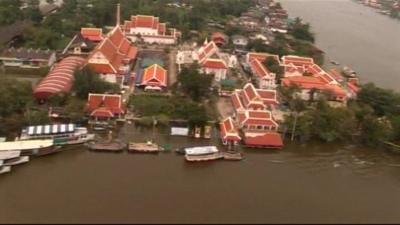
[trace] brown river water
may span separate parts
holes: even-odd
[[[0,176],[0,223],[212,223],[389,223],[400,222],[400,156],[385,151],[338,144],[325,145],[310,143],[306,145],[292,144],[287,141],[287,145],[282,151],[244,150],[246,158],[240,162],[220,161],[196,164],[187,163],[182,156],[172,152],[155,155],[101,153],[88,151],[84,146],[70,146],[60,153],[50,156],[33,159],[27,164],[13,168],[11,173]],[[399,36],[399,23],[349,1],[304,1],[284,0],[283,4],[293,16],[300,16],[311,22],[317,35],[318,45],[340,62],[349,64],[365,78],[372,81],[381,80],[380,84],[395,87],[399,84],[398,49],[393,46]],[[215,132],[212,140],[197,140],[185,137],[170,137],[167,131],[159,131],[156,139],[162,144],[168,143],[175,147],[179,147],[219,143]],[[144,141],[151,136],[151,130],[135,128],[130,124],[119,131],[120,138],[127,141]],[[364,18],[354,17],[360,13],[369,15]],[[353,38],[363,36],[362,42]],[[383,23],[387,28],[375,25]],[[377,70],[384,71],[375,75]]]

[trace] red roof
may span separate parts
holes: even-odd
[[[215,32],[212,36],[212,40],[218,45],[220,46],[226,44],[227,42],[227,38],[224,34],[219,32]]]
[[[205,60],[210,57],[214,54],[218,52],[218,48],[215,43],[215,42],[212,41],[210,42],[204,46],[199,50],[199,62],[201,63]]]
[[[122,103],[122,96],[120,95],[97,94],[96,94],[89,94],[87,107],[87,111],[91,116],[100,117],[112,117],[112,116],[125,113],[125,110]]]
[[[208,58],[210,59],[206,59],[203,63],[202,66],[206,68],[215,69],[219,69],[224,70],[222,69],[227,69],[227,67],[224,62],[223,60],[219,59],[214,59]]]
[[[118,74],[121,67],[130,61],[135,59],[137,56],[137,47],[131,46],[130,42],[124,35],[120,28],[121,27],[116,26],[107,36],[96,48],[91,54],[88,58],[88,64],[95,72],[103,74]],[[91,60],[100,56],[104,57],[106,61],[97,63],[91,61]]]
[[[226,119],[221,123],[220,124],[221,138],[225,141],[240,141],[241,139],[239,135],[238,129],[235,126],[231,117],[229,117]]]
[[[167,87],[167,71],[163,68],[157,64],[155,64],[145,69],[142,82],[142,85],[149,86]]]
[[[282,84],[287,87],[290,86],[294,85],[298,86],[302,89],[314,89],[322,91],[326,91],[330,92],[336,96],[337,97],[342,97],[346,96],[346,93],[344,89],[339,86],[334,84],[328,84],[321,79],[317,77],[305,76],[299,76],[297,77],[290,77],[282,79]]]
[[[283,56],[282,59],[284,65],[292,64],[296,66],[310,66],[314,64],[314,62],[313,58],[304,57],[296,56]]]
[[[337,81],[340,82],[344,81],[344,79],[342,75],[335,69],[331,69],[330,71],[330,75]]]
[[[244,107],[240,99],[239,93],[236,90],[231,96],[231,98],[233,105],[234,106],[236,111],[241,110],[245,109],[244,108]]]
[[[278,55],[276,55],[265,53],[251,52],[247,54],[248,61],[250,64],[251,60],[256,59],[260,61],[260,62],[264,62],[267,58],[271,57],[277,61],[279,64],[280,62],[280,60]]]
[[[252,59],[250,62],[250,65],[253,72],[256,75],[261,79],[267,78],[268,79],[273,79],[273,78],[270,74],[270,72],[260,61],[256,59]]]
[[[250,147],[269,148],[275,148],[279,149],[283,147],[284,145],[280,134],[275,132],[268,132],[258,135],[254,135],[245,134],[245,138],[244,141],[246,146]]]
[[[136,16],[132,16],[132,18],[133,26],[136,28],[150,28],[157,29],[158,25],[158,17],[157,19],[153,16],[142,15],[138,15]]]
[[[61,93],[69,93],[73,85],[74,81],[74,74],[77,69],[83,66],[85,59],[80,57],[71,56],[64,59],[57,64],[52,71],[50,71],[48,75],[36,86],[33,93],[36,99],[47,99],[52,96]]]
[[[264,104],[268,105],[275,104],[279,104],[278,100],[277,99],[277,94],[276,90],[270,90],[262,89],[258,89],[257,91],[259,95],[264,103]]]
[[[277,128],[279,126],[276,121],[272,118],[272,116],[271,112],[266,110],[260,111],[247,110],[249,111],[241,112],[238,114],[240,126],[242,127],[246,125],[247,126],[269,126]]]
[[[85,38],[91,41],[95,42],[99,42],[103,40],[102,28],[81,28],[81,35]]]

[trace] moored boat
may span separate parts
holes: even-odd
[[[89,149],[89,150],[98,151],[116,152],[120,152],[124,150],[126,148],[126,144],[120,141],[102,142],[97,141],[93,141],[86,144]]]
[[[28,156],[32,155],[39,156],[45,155],[61,151],[61,150],[60,146],[55,146],[54,144],[54,140],[50,139],[46,139],[48,140],[32,140],[18,141],[4,142],[0,142],[0,152],[3,152],[1,153],[7,152],[20,151],[21,156]]]
[[[94,134],[89,134],[86,127],[78,127],[74,124],[56,124],[52,125],[46,125],[30,126],[22,130],[19,140],[36,140],[49,139],[53,139],[55,145],[63,145],[82,144],[86,142],[94,139]]]
[[[161,146],[160,146],[156,144],[151,142],[152,141],[149,141],[145,143],[140,143],[130,142],[129,144],[128,151],[130,152],[134,152],[151,153],[157,153],[164,150],[163,149]]]
[[[215,153],[219,152],[218,148],[215,146],[202,146],[198,147],[193,147],[185,148],[185,154],[188,155],[202,155]]]
[[[29,162],[29,156],[22,156],[20,157],[19,157],[11,159],[6,160],[4,163],[5,166],[13,166]]]
[[[2,165],[7,166],[11,166],[20,164],[25,163],[29,161],[29,156],[21,156],[21,151],[9,151],[7,152],[0,152],[0,160],[2,161]]]
[[[215,153],[206,154],[200,155],[190,155],[186,154],[185,157],[186,161],[191,162],[200,162],[211,161],[221,159],[225,158],[224,157],[223,153],[219,152],[217,152]]]

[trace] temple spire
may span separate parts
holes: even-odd
[[[120,10],[120,3],[118,3],[117,6],[116,21],[116,26],[119,26],[120,24],[121,11]]]

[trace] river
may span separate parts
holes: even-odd
[[[341,63],[341,67],[347,65],[354,69],[360,76],[361,82],[365,83],[370,81],[375,83],[379,86],[400,91],[400,37],[400,21],[378,13],[373,9],[354,2],[350,0],[280,0],[284,8],[288,10],[290,17],[300,17],[306,22],[310,23],[313,31],[316,35],[316,45],[326,52],[326,65],[332,59]]]
[[[59,154],[33,159],[27,164],[15,167],[11,173],[0,176],[0,223],[199,223],[395,223],[400,221],[400,156],[380,150],[362,148],[351,145],[322,145],[315,143],[304,145],[290,144],[287,140],[287,145],[283,151],[255,150],[244,149],[245,159],[240,162],[220,161],[196,164],[187,163],[182,156],[172,152],[155,155],[130,154],[126,153],[114,154],[91,152],[81,146],[69,147]],[[305,1],[300,3],[296,0],[283,2],[291,14],[301,16],[310,21],[317,35],[318,45],[336,60],[354,67],[366,79],[376,79],[370,68],[382,64],[391,64],[378,75],[383,80],[395,69],[396,63],[380,62],[391,54],[387,47],[379,51],[369,45],[357,47],[360,41],[353,38],[355,34],[343,34],[352,30],[368,35],[374,40],[376,35],[385,36],[393,31],[376,33],[375,19],[391,26],[395,22],[364,7],[351,2],[341,1],[329,2]],[[170,137],[165,130],[158,132],[157,139],[161,144],[169,143],[174,147],[178,147],[219,143],[216,132],[211,140],[199,140],[183,137]],[[120,138],[126,141],[143,141],[151,136],[151,131],[127,125],[119,133]],[[373,16],[364,19],[361,32],[360,24],[347,19],[360,13]],[[394,79],[387,84],[399,85],[398,79]],[[361,56],[365,61],[358,59],[362,47],[365,51]],[[365,37],[362,42],[370,44],[369,38]],[[355,51],[348,51],[347,46],[355,47]],[[321,28],[322,21],[329,21]],[[337,18],[333,22],[327,18]],[[336,40],[330,45],[328,40]],[[392,43],[396,41],[393,35]]]

